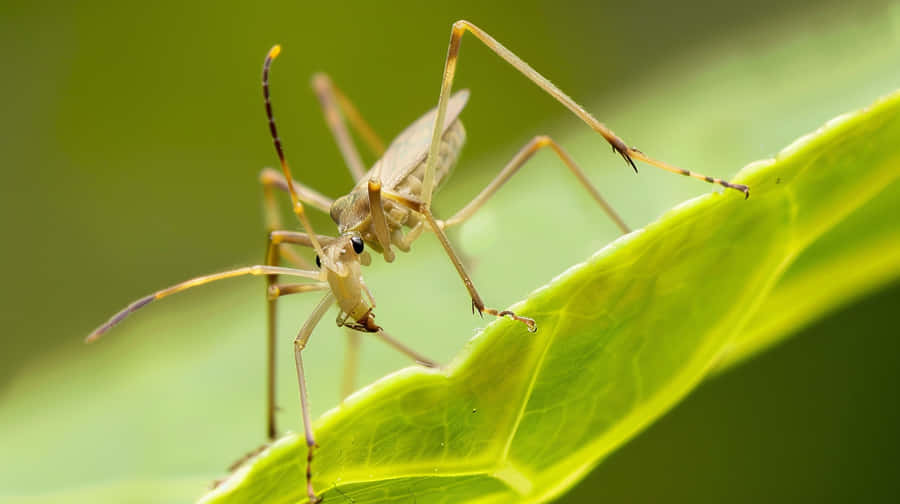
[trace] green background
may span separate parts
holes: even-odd
[[[434,104],[451,21],[465,17],[487,30],[576,98],[630,142],[657,157],[712,175],[729,176],[747,162],[768,156],[833,116],[863,106],[900,85],[900,9],[887,3],[852,6],[760,2],[725,6],[700,2],[550,5],[545,3],[359,4],[81,4],[76,6],[5,3],[0,9],[4,109],[0,129],[4,166],[0,210],[4,232],[3,347],[0,376],[0,496],[126,488],[178,501],[195,495],[233,458],[262,440],[262,289],[256,280],[234,281],[151,307],[96,347],[83,347],[81,338],[132,298],[191,276],[261,260],[264,241],[256,173],[274,162],[258,87],[262,55],[276,41],[285,48],[273,72],[274,107],[297,177],[333,197],[351,183],[307,85],[313,71],[327,71],[386,139]],[[811,327],[795,340],[704,385],[697,393],[603,464],[566,501],[742,500],[889,500],[896,496],[897,396],[896,308],[900,290],[889,288]],[[503,213],[489,212],[455,236],[474,266],[475,282],[495,305],[509,304],[616,236],[589,202],[545,188],[556,183],[578,195],[574,184],[557,174],[526,171],[503,194],[532,199],[542,215],[531,228],[485,238]],[[456,87],[471,87],[474,96],[463,116],[471,138],[449,188],[435,199],[438,213],[447,215],[473,195],[526,140],[545,132],[564,143],[566,132],[581,125],[472,39],[466,38]],[[469,317],[463,290],[429,237],[394,265],[376,264],[367,275],[379,301],[379,320],[396,320],[396,334],[445,363],[482,323]],[[640,227],[677,202],[710,188],[645,168],[636,178],[600,143],[595,158],[579,159],[631,225]],[[342,336],[326,320],[310,347],[314,414],[336,405]],[[365,382],[406,364],[386,350],[365,346]],[[290,359],[280,371],[282,425],[298,428]],[[286,302],[285,345],[314,299]],[[410,316],[432,304],[446,307],[442,319],[421,321]],[[451,327],[456,340],[429,338],[421,327]],[[315,215],[317,230],[330,232],[328,217]],[[185,362],[194,374],[178,374]]]

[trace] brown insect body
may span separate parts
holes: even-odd
[[[374,251],[385,253],[376,237],[368,193],[368,182],[380,174],[383,191],[401,196],[410,201],[421,201],[422,183],[426,165],[429,137],[436,113],[436,108],[425,114],[400,133],[392,142],[384,154],[348,194],[336,200],[329,211],[341,234],[357,232]],[[444,122],[444,129],[435,166],[435,190],[441,187],[452,172],[466,139],[466,133],[459,116],[469,97],[469,90],[462,90],[451,96]],[[386,198],[382,202],[392,245],[405,252],[409,251],[409,242],[416,238],[403,233],[403,228],[413,229],[424,224],[415,213],[407,207]],[[388,262],[393,260],[393,255],[385,255]]]
[[[453,24],[437,106],[402,131],[386,149],[347,97],[323,73],[313,77],[313,87],[322,105],[324,117],[357,184],[348,194],[334,201],[293,179],[276,127],[269,93],[269,69],[282,48],[276,44],[267,54],[262,71],[262,88],[268,124],[282,170],[263,169],[261,176],[268,232],[265,264],[252,265],[193,278],[158,291],[129,304],[88,335],[85,341],[92,342],[132,313],[157,300],[210,282],[247,275],[265,276],[267,302],[267,434],[271,440],[277,435],[275,390],[276,302],[282,296],[317,291],[326,292],[300,329],[293,344],[307,452],[306,469],[306,493],[310,504],[321,501],[314,488],[312,462],[317,444],[313,433],[305,380],[302,353],[314,329],[331,306],[338,305],[337,324],[353,330],[348,332],[348,357],[344,375],[345,395],[349,394],[355,374],[357,337],[355,331],[370,333],[424,366],[436,368],[436,364],[388,335],[374,320],[375,302],[361,274],[361,266],[371,264],[366,244],[390,262],[394,260],[393,246],[405,252],[426,228],[435,234],[469,294],[473,312],[516,320],[533,332],[537,330],[536,321],[507,310],[499,310],[486,306],[444,230],[462,224],[489,200],[535,153],[545,148],[552,151],[623,233],[629,232],[628,226],[604,199],[572,157],[551,137],[539,134],[521,148],[486,187],[466,205],[446,220],[438,220],[431,212],[432,194],[449,178],[467,136],[459,117],[469,98],[467,89],[451,94],[462,35],[468,32],[579,118],[606,141],[636,172],[635,159],[667,171],[726,187],[749,196],[749,187],[682,169],[654,159],[627,144],[556,86],[484,31],[464,19]],[[304,231],[285,230],[281,224],[273,188],[289,193],[292,209]],[[306,205],[330,214],[339,229],[337,237],[316,234],[306,213]],[[366,172],[346,123],[350,124],[380,159]],[[286,245],[309,247],[316,251],[316,269]],[[304,278],[304,283],[286,283],[283,278]],[[294,267],[279,266],[283,260],[293,263]]]

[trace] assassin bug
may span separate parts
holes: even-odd
[[[422,365],[433,367],[434,363],[393,339],[374,319],[375,301],[362,278],[360,266],[371,264],[367,246],[391,263],[395,258],[393,247],[406,252],[425,229],[434,232],[460,276],[471,299],[473,311],[522,322],[532,332],[536,330],[536,321],[509,311],[486,307],[444,231],[465,221],[541,148],[549,147],[624,233],[629,231],[624,222],[606,202],[581,169],[559,144],[547,136],[538,136],[526,144],[484,190],[448,220],[437,220],[430,209],[433,193],[447,179],[465,140],[465,131],[459,117],[469,97],[467,89],[450,94],[462,37],[467,31],[571,111],[606,140],[636,173],[636,160],[676,173],[749,194],[748,187],[684,170],[653,159],[627,144],[539,73],[481,29],[464,20],[453,24],[437,107],[419,118],[395,138],[386,150],[352,104],[325,74],[313,77],[313,87],[322,106],[327,123],[357,184],[348,194],[334,201],[294,180],[285,157],[273,115],[269,87],[270,68],[281,49],[277,44],[268,52],[263,66],[262,87],[269,127],[282,172],[265,168],[261,174],[269,231],[265,263],[191,279],[135,301],[89,335],[86,341],[92,342],[131,313],[158,299],[212,281],[246,275],[261,275],[267,277],[268,321],[268,437],[275,438],[274,361],[276,302],[281,296],[312,291],[327,291],[293,340],[306,442],[308,446],[306,484],[309,502],[318,501],[313,487],[311,467],[316,444],[311,425],[302,356],[302,351],[314,329],[331,305],[340,307],[336,324],[357,332],[373,333]],[[273,189],[285,190],[290,196],[293,211],[305,232],[281,230]],[[338,237],[316,235],[306,213],[306,204],[329,214],[338,226]],[[367,172],[347,129],[347,121],[380,158]],[[317,253],[315,269],[282,245],[310,246]],[[300,277],[313,281],[305,283],[279,283],[280,276]],[[279,267],[282,258],[295,263],[299,267]]]

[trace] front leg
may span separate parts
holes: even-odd
[[[383,196],[421,215],[426,221],[437,237],[463,282],[471,298],[473,311],[478,311],[480,315],[485,313],[499,317],[507,316],[512,319],[524,323],[530,332],[535,332],[537,328],[535,321],[530,318],[520,316],[509,310],[497,310],[486,306],[465,269],[460,258],[454,250],[443,229],[443,225],[434,218],[429,204],[405,195],[384,191]]]
[[[392,244],[382,201],[382,184],[380,180],[380,171],[378,165],[373,170],[367,187],[369,202],[369,210],[374,230],[376,240],[382,248],[385,261],[390,263],[395,259],[395,255],[391,247]]]
[[[309,408],[308,395],[302,358],[302,351],[305,347],[313,330],[327,310],[331,307],[335,300],[333,293],[329,292],[318,304],[300,330],[294,342],[295,356],[300,397],[302,417],[307,447],[306,484],[309,503],[317,503],[322,500],[316,496],[312,483],[312,463],[314,456],[314,450],[318,447],[316,443],[312,428],[312,423]]]
[[[535,321],[530,318],[520,316],[509,310],[505,310],[499,311],[493,308],[486,307],[464,267],[461,260],[453,249],[444,231],[434,218],[429,208],[425,207],[423,210],[423,215],[436,235],[457,271],[470,295],[472,302],[472,306],[473,312],[477,310],[481,314],[487,313],[487,314],[499,317],[507,316],[512,319],[524,323],[530,332],[536,332],[537,328]]]
[[[328,287],[328,283],[279,285],[277,275],[268,275],[266,285],[267,313],[267,330],[266,334],[267,348],[267,386],[266,416],[267,420],[267,437],[271,442],[277,437],[276,412],[276,339],[277,301],[280,296],[294,293],[307,292],[311,290],[321,290]],[[311,238],[305,233],[282,230],[270,230],[267,236],[267,242],[265,258],[266,265],[276,266],[283,257],[296,264],[306,265],[306,261],[289,249],[285,249],[282,245],[289,244],[305,246],[311,246]],[[326,242],[332,238],[321,236],[320,241]],[[279,223],[269,218],[269,225],[275,225]],[[267,207],[272,208],[272,201],[267,198]],[[269,215],[278,215],[274,212],[268,212]],[[264,188],[271,187],[264,183]]]

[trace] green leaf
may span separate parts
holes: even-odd
[[[747,328],[727,348],[717,369],[722,370],[740,362],[818,318],[823,314],[852,300],[865,292],[870,292],[900,277],[900,226],[890,216],[900,215],[900,183],[894,182],[861,208],[829,231],[801,253],[782,276]],[[829,288],[821,288],[826,282]]]
[[[530,335],[519,323],[495,321],[469,343],[466,352],[441,372],[409,367],[364,389],[314,423],[319,444],[313,468],[316,491],[330,502],[387,502],[404,499],[422,502],[543,502],[561,494],[611,452],[680,400],[719,362],[732,363],[786,335],[814,313],[847,300],[876,279],[896,278],[900,245],[894,212],[900,171],[900,92],[861,112],[837,118],[818,131],[793,143],[774,160],[750,164],[734,180],[752,187],[749,201],[733,192],[711,194],[685,202],[645,228],[613,242],[584,263],[576,265],[514,308],[538,321],[539,333]],[[293,434],[276,443],[205,498],[204,502],[296,502],[304,499],[305,441]],[[841,223],[858,221],[857,210],[866,220],[865,240],[853,240],[855,228],[845,229]],[[598,141],[584,134],[582,142]],[[861,259],[870,263],[854,269]]]

